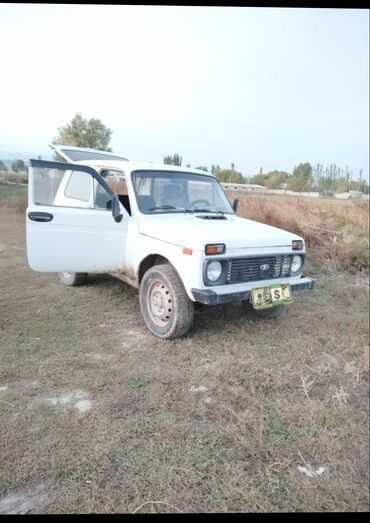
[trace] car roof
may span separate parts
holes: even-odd
[[[85,165],[100,169],[104,168],[113,169],[111,170],[117,169],[129,172],[137,170],[165,171],[182,172],[192,174],[200,174],[209,176],[215,178],[213,174],[199,169],[177,166],[170,164],[165,164],[154,162],[135,161],[131,160],[126,161],[116,160],[80,160],[72,163]]]
[[[185,172],[191,174],[201,174],[216,178],[213,174],[207,172],[199,169],[177,166],[170,164],[152,162],[134,161],[115,154],[108,151],[58,144],[50,144],[49,146],[56,152],[62,156],[67,162],[89,166],[100,169],[106,168],[111,169],[118,169],[129,172],[136,170],[156,170],[178,172]],[[72,155],[68,155],[68,151],[86,153],[93,153],[99,157],[96,159],[89,159],[73,160]],[[103,158],[105,154],[108,158]],[[112,156],[116,156],[116,158],[112,158]]]

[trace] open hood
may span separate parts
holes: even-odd
[[[86,148],[83,148],[66,145],[58,145],[50,144],[49,146],[63,158],[68,162],[75,162],[93,160],[124,160],[128,161],[128,159],[118,155],[109,152]]]

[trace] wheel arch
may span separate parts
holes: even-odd
[[[138,270],[138,282],[140,286],[140,284],[145,273],[152,267],[156,265],[163,264],[168,264],[173,266],[173,264],[165,257],[161,255],[157,254],[151,254],[149,255],[148,255],[140,262]]]

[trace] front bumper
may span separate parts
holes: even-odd
[[[251,294],[251,290],[247,290],[243,291],[220,294],[211,289],[191,289],[196,302],[208,305],[214,305],[224,303],[248,300],[250,300]],[[315,280],[310,278],[302,277],[299,282],[290,283],[292,293],[299,292],[305,290],[312,290],[315,285]],[[263,286],[263,281],[261,281],[261,286]]]

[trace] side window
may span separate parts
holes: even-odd
[[[125,174],[121,171],[112,169],[103,169],[100,173],[106,181],[113,191],[120,195],[127,195],[128,193],[126,182]]]
[[[45,205],[84,208],[88,208],[92,207],[92,176],[85,172],[60,169],[54,169],[43,167],[38,167],[33,169],[33,203],[41,205]]]
[[[33,201],[35,204],[46,205],[53,205],[57,194],[66,171],[57,169],[37,168],[33,168]]]
[[[125,173],[122,171],[114,169],[104,169],[99,172],[104,178],[110,187],[118,196],[121,203],[124,207],[129,215],[131,216],[131,208],[127,185],[126,180]]]
[[[70,198],[84,202],[89,202],[91,194],[91,176],[86,173],[77,171],[73,171],[66,185],[64,193],[66,197]]]

